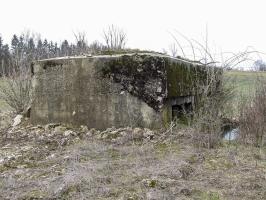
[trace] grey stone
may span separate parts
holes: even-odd
[[[85,125],[81,125],[80,128],[81,132],[85,132],[84,133],[89,131],[87,126]]]
[[[46,132],[51,130],[51,129],[56,127],[61,125],[59,124],[61,123],[48,123],[50,124],[46,124],[44,128]]]
[[[68,130],[64,132],[64,136],[67,137],[71,135],[72,133],[72,131],[70,130]]]
[[[24,115],[20,115],[20,114],[16,116],[13,120],[13,124],[12,125],[13,127],[17,126],[21,123],[23,116]]]
[[[64,126],[57,126],[54,128],[54,132],[57,133],[63,133],[68,129]]]
[[[143,134],[145,138],[152,140],[153,139],[155,135],[154,132],[148,129],[144,129],[144,134]]]

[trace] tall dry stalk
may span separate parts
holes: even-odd
[[[126,33],[121,29],[113,25],[110,25],[106,31],[105,29],[103,35],[105,43],[105,44],[109,50],[120,50],[125,48],[127,37]]]
[[[244,143],[250,143],[257,146],[263,146],[265,141],[266,129],[266,82],[265,78],[261,77],[258,76],[256,81],[254,94],[250,94],[251,98],[243,102],[240,102],[239,111],[239,118],[240,124],[239,128],[240,132],[240,137]]]

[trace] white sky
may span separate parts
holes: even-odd
[[[266,46],[265,42],[266,34],[265,22],[266,0],[2,0],[0,6],[0,34],[4,37],[4,42],[8,42],[14,33],[19,34],[26,29],[39,33],[49,40],[61,41],[66,38],[71,41],[74,41],[73,31],[85,31],[89,42],[96,40],[102,41],[102,33],[104,28],[113,23],[126,31],[128,38],[128,47],[161,51],[164,47],[166,50],[173,41],[169,31],[174,33],[174,29],[176,29],[188,37],[202,42],[206,32],[206,24],[208,28],[208,40],[213,52],[228,51],[238,52],[244,50],[248,46],[252,46],[259,51],[266,52]],[[183,45],[188,45],[183,41]],[[181,37],[177,35],[181,41]]]

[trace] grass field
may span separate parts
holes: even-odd
[[[228,84],[234,84],[236,93],[245,95],[250,94],[250,92],[254,91],[255,87],[256,81],[258,78],[258,77],[266,79],[266,72],[262,72],[244,71],[228,71],[226,72],[225,73],[225,82],[226,80]]]
[[[261,79],[265,79],[266,81],[266,72],[262,72],[244,71],[226,71],[224,77],[225,85],[229,87],[232,87],[234,91],[234,94],[228,103],[228,111],[225,112],[228,113],[228,117],[237,117],[238,115],[238,109],[239,102],[244,101],[249,98],[253,96],[255,91],[258,78]]]

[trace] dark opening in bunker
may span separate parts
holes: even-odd
[[[194,100],[194,96],[181,96],[183,97],[179,97],[171,98],[170,101],[172,108],[172,120],[181,119],[181,120],[185,118],[190,117],[192,115]]]
[[[174,120],[182,118],[186,116],[187,116],[191,115],[192,109],[192,103],[190,102],[191,103],[186,103],[178,105],[172,105],[172,120]]]

